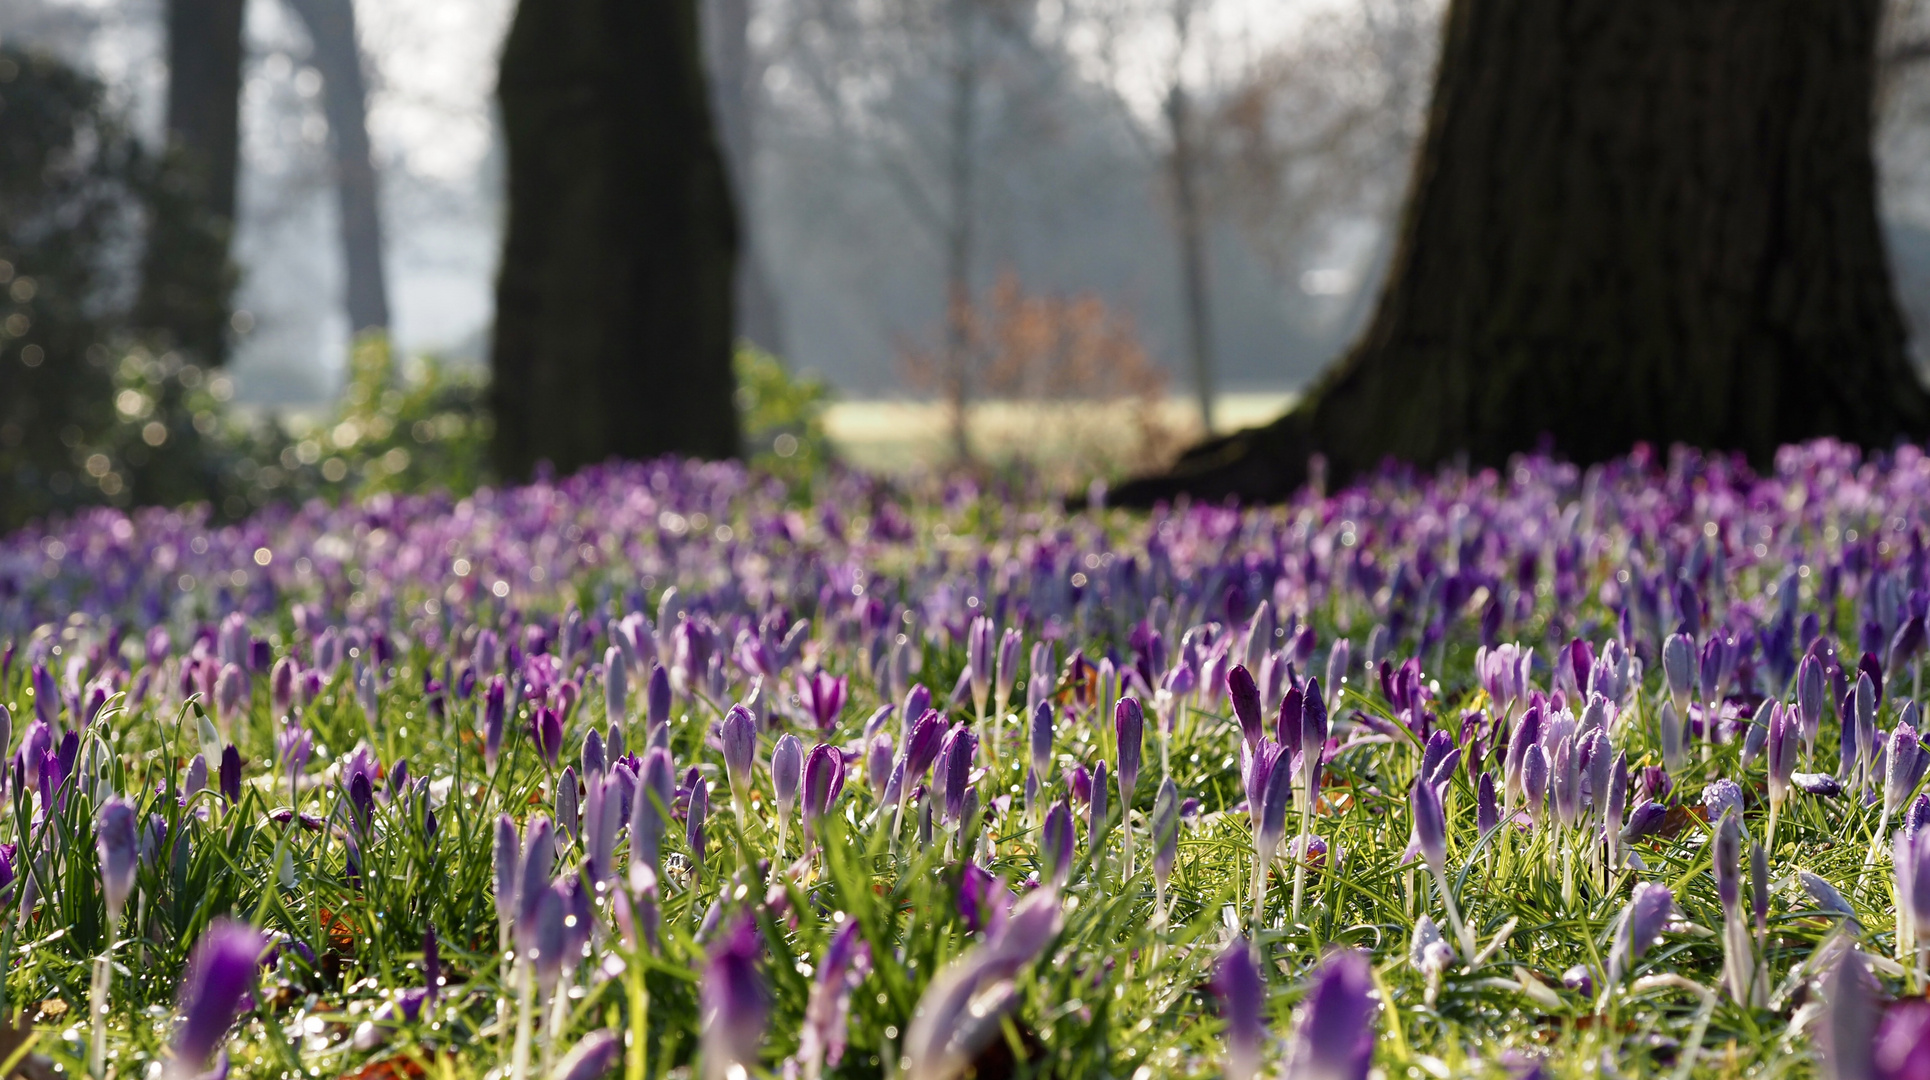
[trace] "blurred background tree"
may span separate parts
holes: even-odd
[[[1930,434],[1930,397],[1909,361],[1878,219],[1870,118],[1882,5],[1876,0],[1793,0],[1684,6],[1668,2],[1453,0],[1427,129],[1393,261],[1373,319],[1352,348],[1285,417],[1266,428],[1208,441],[1188,452],[1171,473],[1121,487],[1115,498],[1137,504],[1179,494],[1283,498],[1305,481],[1315,455],[1342,481],[1390,457],[1427,465],[1458,455],[1489,465],[1544,442],[1582,462],[1622,453],[1638,440],[1739,450],[1766,464],[1779,445],[1826,434],[1877,448]]]
[[[491,400],[497,414],[493,463],[505,478],[525,477],[541,462],[565,473],[614,456],[640,458],[672,453],[727,457],[740,453],[731,365],[737,227],[724,166],[714,133],[693,0],[634,5],[626,0],[528,0],[520,5],[503,52],[499,91],[508,150],[508,219],[493,336]]]

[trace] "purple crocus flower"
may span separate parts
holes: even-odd
[[[805,762],[803,774],[803,814],[807,832],[814,836],[818,834],[822,822],[831,812],[843,788],[845,780],[845,766],[842,751],[828,744],[819,744],[812,749]]]
[[[1410,809],[1412,821],[1411,841],[1434,874],[1444,874],[1446,854],[1446,825],[1444,809],[1436,791],[1423,775],[1417,777],[1410,790]]]
[[[1724,816],[1733,811],[1739,819],[1743,810],[1743,794],[1739,785],[1729,779],[1718,779],[1707,786],[1703,793],[1703,803],[1709,822],[1720,822]]]
[[[969,627],[967,637],[967,663],[970,674],[970,692],[978,713],[982,716],[989,694],[992,676],[994,624],[989,617],[979,616],[973,620]]]
[[[96,844],[109,927],[115,927],[118,923],[126,901],[132,890],[138,865],[137,819],[134,807],[124,799],[114,795],[105,800],[97,812],[95,824]]]
[[[1804,656],[1798,666],[1796,680],[1796,710],[1801,736],[1808,751],[1813,754],[1822,719],[1825,697],[1825,674],[1823,662],[1817,655],[1811,653]]]
[[[507,685],[502,675],[498,674],[491,678],[485,690],[480,705],[483,742],[483,754],[487,771],[493,775],[499,759],[506,722],[507,708]]]
[[[1492,772],[1481,772],[1477,787],[1477,828],[1484,836],[1499,827],[1501,819]]]
[[[846,1045],[852,995],[868,974],[871,966],[870,947],[862,935],[857,919],[845,918],[831,940],[818,964],[800,1032],[797,1059],[803,1062],[806,1076],[817,1077],[825,1066],[834,1068],[841,1062]]]
[[[1179,830],[1179,799],[1177,787],[1171,776],[1164,777],[1156,795],[1150,821],[1153,870],[1157,892],[1163,896],[1176,861]],[[1068,836],[1070,831],[1068,814]]]
[[[1251,944],[1244,936],[1234,938],[1220,956],[1215,966],[1212,989],[1219,1002],[1225,1025],[1226,1057],[1223,1070],[1226,1080],[1249,1080],[1258,1075],[1266,1032],[1264,1012],[1266,990],[1259,964],[1255,961]]]
[[[232,743],[222,749],[218,772],[219,787],[224,800],[230,805],[239,801],[241,792],[241,783],[243,763],[238,750]]]
[[[1130,811],[1141,765],[1143,745],[1144,713],[1137,699],[1132,697],[1121,697],[1115,708],[1114,723],[1117,746],[1116,774],[1123,809]]]
[[[1088,807],[1088,847],[1096,861],[1104,849],[1104,843],[1109,826],[1108,807],[1109,792],[1106,781],[1106,764],[1102,758],[1095,764],[1091,784],[1091,797]]]
[[[1637,884],[1623,912],[1607,964],[1607,985],[1617,985],[1659,937],[1673,909],[1673,894],[1666,886],[1646,881]]]
[[[786,733],[777,740],[773,750],[771,767],[774,798],[778,805],[781,818],[788,818],[792,808],[795,804],[801,780],[803,760],[801,742],[794,734]]]
[[[704,863],[706,851],[706,826],[709,807],[709,784],[700,778],[692,787],[686,814],[686,844],[692,860],[700,870]]]
[[[943,718],[936,710],[926,709],[908,729],[902,760],[904,765],[903,775],[904,793],[908,794],[911,786],[921,780],[938,756],[948,733]]]
[[[269,679],[270,697],[274,715],[278,717],[288,714],[293,700],[296,677],[296,667],[292,657],[284,656],[274,662]]]
[[[627,662],[621,649],[613,645],[604,652],[604,674],[603,683],[607,720],[617,722],[626,718],[628,711],[628,673]]]
[[[552,1080],[602,1080],[615,1065],[622,1053],[623,1045],[619,1036],[608,1030],[598,1030],[583,1038],[560,1060],[550,1075]]]
[[[1074,857],[1075,839],[1072,816],[1068,803],[1061,799],[1053,805],[1046,815],[1040,849],[1043,877],[1051,882],[1054,887],[1063,887],[1070,874]]]
[[[60,697],[55,678],[44,662],[35,661],[30,670],[30,682],[33,695],[36,719],[51,728],[57,724],[59,719]]]
[[[194,1076],[209,1061],[224,1039],[247,1000],[260,959],[268,943],[260,932],[244,923],[224,918],[215,920],[196,945],[181,989],[180,1008],[183,1020],[174,1040],[175,1067],[179,1075]]]
[[[546,766],[553,770],[560,759],[563,742],[563,721],[561,713],[546,704],[537,707],[531,718],[531,738]]]
[[[699,982],[701,1038],[705,1080],[721,1080],[753,1071],[769,1014],[769,995],[757,965],[760,946],[754,922],[747,916],[740,918],[710,954]]]
[[[735,803],[741,810],[747,807],[757,749],[757,721],[748,709],[740,704],[731,707],[721,723],[721,739],[727,778]]]
[[[1876,988],[1867,963],[1852,941],[1843,941],[1838,959],[1821,980],[1823,1011],[1816,1047],[1823,1074],[1829,1080],[1890,1080],[1877,1072],[1874,1049],[1880,1012],[1876,998]]]
[[[1372,981],[1366,960],[1356,950],[1341,948],[1327,956],[1302,1007],[1293,1036],[1286,1075],[1291,1080],[1366,1080],[1371,1063],[1374,1045],[1374,1021],[1378,1008],[1372,996]]]
[[[1887,742],[1886,747],[1882,818],[1886,823],[1915,790],[1930,762],[1930,753],[1926,753],[1920,745],[1916,728],[1908,722],[1899,722]]]
[[[1029,739],[1030,763],[1034,774],[1042,780],[1046,777],[1049,768],[1054,737],[1054,710],[1050,702],[1041,701],[1033,713]]]
[[[667,668],[660,665],[653,668],[646,691],[647,722],[650,738],[646,741],[654,741],[657,733],[666,728],[669,721],[672,707],[672,689]]]
[[[1263,708],[1259,689],[1252,675],[1244,665],[1236,665],[1229,670],[1226,677],[1227,693],[1245,740],[1249,747],[1256,745],[1264,735]]]
[[[828,672],[820,669],[808,675],[799,674],[797,682],[798,695],[810,717],[820,732],[829,732],[835,728],[845,703],[848,683],[844,676],[833,676]]]
[[[878,731],[866,744],[863,759],[866,783],[876,798],[884,798],[895,769],[893,738],[890,732]]]
[[[499,923],[499,948],[506,948],[514,928],[519,907],[519,893],[522,846],[515,822],[508,814],[502,814],[497,821],[494,835],[493,858],[495,900]]]
[[[1692,639],[1687,634],[1677,633],[1666,638],[1662,651],[1662,663],[1666,684],[1678,715],[1686,715],[1691,695],[1694,691],[1697,672],[1696,648]]]
[[[1062,902],[1058,890],[1045,886],[1028,893],[999,924],[984,944],[973,947],[953,960],[932,979],[917,1004],[903,1044],[909,1077],[913,1080],[934,1080],[959,1076],[977,1054],[1002,1034],[1005,1014],[1018,1003],[1013,980],[1021,970],[1037,961],[1063,926]]]

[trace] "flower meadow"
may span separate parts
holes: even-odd
[[[827,471],[809,495],[733,464],[621,464],[461,498],[391,495],[273,510],[218,528],[193,512],[100,510],[0,540],[0,965],[0,1071],[103,1076],[611,1077],[1117,1077],[1930,1076],[1930,811],[1920,698],[1930,600],[1930,459],[1910,446],[1876,457],[1826,442],[1788,448],[1761,474],[1725,456],[1646,452],[1587,469],[1531,457],[1494,472],[1393,470],[1282,506],[1069,510],[1022,478],[898,481]]]

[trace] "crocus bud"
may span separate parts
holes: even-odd
[[[1091,786],[1091,800],[1088,806],[1088,846],[1096,859],[1103,848],[1108,826],[1108,792],[1105,761],[1101,759],[1094,767]]]
[[[586,783],[601,776],[606,768],[608,760],[602,736],[593,728],[586,734],[580,758],[581,774]]]
[[[183,1019],[174,1041],[175,1075],[188,1078],[199,1074],[221,1044],[249,995],[260,958],[268,943],[252,926],[222,917],[211,924],[194,949],[181,992],[180,1007]]]
[[[621,650],[615,646],[610,646],[604,652],[604,691],[606,710],[606,719],[612,722],[620,722],[627,717],[628,701],[628,670],[626,660]]]
[[[1424,777],[1417,777],[1410,791],[1410,808],[1412,820],[1412,840],[1432,871],[1438,875],[1445,873],[1446,843],[1446,824],[1443,806],[1435,789]]]
[[[786,733],[777,740],[772,753],[771,771],[775,800],[779,808],[780,816],[788,818],[796,801],[801,780],[803,757],[801,743],[794,734]]]
[[[842,751],[827,744],[817,744],[809,754],[805,763],[803,781],[803,812],[807,830],[815,836],[823,819],[829,815],[843,787],[845,780],[845,767]]]
[[[1263,859],[1272,857],[1284,837],[1287,811],[1292,799],[1292,773],[1283,754],[1279,756],[1267,773],[1261,795],[1260,810],[1255,833],[1256,850]]]
[[[1253,956],[1252,945],[1243,937],[1235,937],[1222,953],[1215,967],[1212,988],[1218,1000],[1225,1023],[1226,1057],[1223,1072],[1227,1080],[1252,1080],[1259,1072],[1262,1047],[1267,1035],[1264,1011],[1266,993],[1261,971]]]
[[[1163,779],[1156,796],[1150,821],[1153,849],[1153,867],[1156,884],[1160,890],[1164,890],[1176,862],[1179,827],[1179,798],[1176,783],[1168,776]]]
[[[1697,675],[1697,660],[1694,642],[1686,634],[1676,633],[1665,639],[1662,652],[1662,661],[1666,683],[1678,715],[1686,713]]]
[[[572,841],[578,839],[580,824],[580,804],[579,783],[574,766],[567,766],[558,779],[555,794],[555,811],[557,824]]]
[[[999,700],[1005,700],[1017,675],[1017,664],[1023,645],[1023,634],[1018,628],[1007,628],[1001,636],[996,660],[994,689]]]
[[[889,783],[894,769],[893,744],[892,735],[885,731],[879,731],[867,742],[864,757],[865,779],[875,798],[882,799]]]
[[[522,864],[518,871],[518,899],[517,928],[519,945],[532,928],[543,893],[547,892],[554,863],[555,835],[553,826],[548,818],[538,815],[530,820],[525,828],[522,847]]]
[[[1069,877],[1073,862],[1075,839],[1070,806],[1061,799],[1047,812],[1042,836],[1041,851],[1043,877],[1057,887],[1062,887]]]
[[[1715,819],[1719,822],[1712,848],[1713,869],[1717,884],[1719,902],[1726,914],[1740,911],[1741,887],[1741,839],[1740,810],[1726,808]]]
[[[699,984],[702,1051],[705,1080],[720,1080],[744,1074],[756,1066],[758,1048],[767,1023],[769,1011],[768,992],[755,963],[760,950],[754,922],[745,916],[722,939],[707,961]]]
[[[1289,1052],[1288,1076],[1308,1080],[1366,1080],[1374,1048],[1374,1020],[1378,1009],[1371,995],[1373,984],[1366,960],[1355,950],[1340,947],[1327,956],[1302,1007]]]
[[[623,1047],[622,1040],[610,1030],[598,1030],[580,1040],[558,1063],[551,1074],[551,1080],[602,1080],[612,1069],[621,1055]]]
[[[1541,745],[1535,744],[1527,747],[1523,760],[1522,771],[1522,787],[1525,800],[1530,813],[1538,824],[1544,814],[1550,773],[1547,757]]]
[[[492,677],[485,690],[481,704],[483,745],[483,753],[487,769],[492,775],[499,759],[506,721],[507,687],[503,676],[499,674]]]
[[[568,953],[568,903],[560,891],[547,884],[536,884],[526,878],[523,887],[527,893],[517,928],[516,942],[520,957],[530,963],[544,997],[548,996],[562,971]]]
[[[1261,698],[1259,689],[1252,675],[1244,665],[1236,665],[1229,670],[1226,677],[1227,692],[1244,737],[1249,747],[1256,745],[1264,735]]]
[[[630,870],[633,880],[639,867],[647,865],[654,871],[660,869],[660,843],[674,797],[673,766],[667,748],[653,746],[646,752],[642,762],[643,768],[633,800],[630,824],[631,848]]]
[[[1330,650],[1326,670],[1326,685],[1332,693],[1337,695],[1351,667],[1351,644],[1348,639],[1342,638],[1335,641]],[[1329,704],[1323,700],[1323,706]]]
[[[1796,706],[1801,736],[1807,748],[1813,752],[1822,717],[1825,697],[1825,676],[1823,662],[1813,653],[1804,655],[1798,666],[1796,680]]]
[[[933,793],[935,802],[940,803],[944,818],[953,821],[958,820],[978,745],[977,736],[962,722],[953,728],[942,747],[936,769]]]
[[[219,785],[224,800],[231,805],[239,801],[241,791],[242,761],[238,750],[232,743],[222,749],[218,773]]]
[[[514,820],[507,814],[502,814],[496,823],[493,853],[495,897],[501,939],[506,942],[513,931],[519,909],[519,891],[522,856],[521,843]]]
[[[978,616],[970,625],[967,637],[967,661],[971,671],[971,695],[981,711],[989,692],[992,673],[992,640],[995,632],[992,620],[985,616]]]
[[[1724,816],[1732,811],[1740,818],[1743,808],[1743,794],[1740,786],[1731,780],[1720,779],[1713,782],[1706,787],[1703,794],[1703,802],[1708,820],[1712,822],[1720,822]]]
[[[1484,836],[1500,825],[1500,812],[1492,773],[1482,772],[1477,787],[1477,828]]]
[[[1883,816],[1887,820],[1895,811],[1915,790],[1930,762],[1930,756],[1921,748],[1915,728],[1907,722],[1900,722],[1889,737],[1886,750]]]
[[[1768,737],[1765,744],[1769,793],[1772,802],[1779,803],[1785,798],[1798,758],[1801,733],[1797,715],[1777,703],[1770,709]]]
[[[190,799],[201,791],[206,789],[209,775],[205,755],[197,754],[189,761],[183,787],[183,798]]]
[[[653,738],[656,731],[663,728],[669,723],[672,705],[671,686],[667,669],[660,665],[653,669],[647,688],[647,723]]]
[[[1580,820],[1581,780],[1578,757],[1571,738],[1564,737],[1556,744],[1550,771],[1551,801],[1562,826],[1571,828]]]
[[[701,869],[706,855],[706,827],[709,804],[708,783],[700,779],[692,787],[686,814],[686,843],[693,862]]]
[[[1050,702],[1041,701],[1033,713],[1030,734],[1030,755],[1032,768],[1039,777],[1045,777],[1048,770],[1054,738],[1054,710]]]
[[[546,705],[537,707],[531,718],[531,738],[539,754],[548,768],[554,769],[560,757],[563,740],[563,720],[560,712]]]
[[[740,705],[733,705],[726,715],[721,726],[721,739],[727,776],[734,800],[741,810],[747,808],[749,794],[753,781],[753,771],[757,748],[757,722],[749,710]]]
[[[1144,713],[1136,698],[1122,697],[1115,708],[1114,722],[1117,745],[1116,773],[1123,808],[1130,811],[1140,769],[1143,744]]]
[[[1875,1053],[1878,1019],[1882,1012],[1875,995],[1875,985],[1867,963],[1852,941],[1845,941],[1835,964],[1822,979],[1823,1012],[1817,1033],[1817,1048],[1827,1080],[1866,1080],[1893,1075],[1899,1077],[1906,1074],[1879,1070]]]
[[[940,752],[947,734],[943,717],[936,711],[927,709],[908,730],[903,758],[905,790],[921,780]]]
[[[138,846],[136,814],[131,804],[117,796],[106,799],[97,812],[95,827],[102,885],[110,928],[117,925],[126,900],[132,890],[138,865]]]
[[[1646,881],[1637,884],[1623,913],[1609,958],[1607,974],[1609,985],[1617,984],[1659,937],[1673,908],[1673,894],[1666,886]]]
[[[274,663],[269,680],[272,706],[275,716],[282,716],[287,714],[292,704],[296,672],[294,661],[290,656],[283,656]]]

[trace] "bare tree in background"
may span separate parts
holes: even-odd
[[[936,375],[948,409],[952,449],[961,460],[972,456],[966,420],[984,359],[973,348],[969,322],[977,282],[982,273],[980,246],[986,187],[998,179],[984,164],[1004,137],[1020,134],[1036,143],[1050,138],[1051,121],[1045,116],[1064,89],[1065,59],[1036,38],[1036,9],[1028,0],[797,0],[784,8],[778,46],[784,64],[839,139],[856,151],[874,155],[913,219],[921,224],[942,268],[944,308],[942,362]]]
[[[290,6],[307,27],[313,47],[312,61],[322,76],[323,108],[329,131],[335,184],[339,195],[339,221],[346,280],[346,309],[351,333],[388,329],[390,318],[384,262],[378,179],[372,156],[367,121],[367,89],[352,0],[289,0]]]
[[[766,61],[751,39],[754,0],[704,0],[701,12],[708,70],[717,129],[742,227],[740,235],[736,288],[737,336],[780,357],[784,352],[782,310],[756,237],[757,230],[747,225],[753,218],[757,192],[756,165],[758,119],[764,98],[763,83]]]

